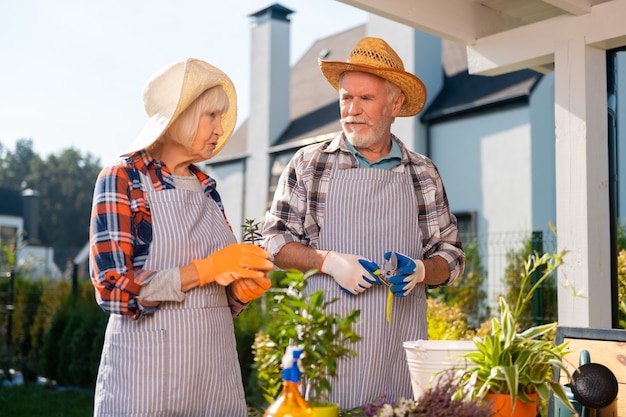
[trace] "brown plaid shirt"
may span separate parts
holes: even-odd
[[[306,246],[317,248],[320,230],[324,224],[325,202],[332,168],[349,169],[360,167],[356,158],[346,147],[342,133],[331,141],[304,147],[295,154],[280,177],[271,208],[266,217],[263,234],[265,240],[264,246],[274,257],[286,243],[298,242]],[[437,255],[447,260],[450,270],[449,285],[463,273],[465,254],[458,233],[456,219],[450,211],[444,186],[438,170],[430,159],[406,148],[400,140],[392,135],[392,139],[398,143],[402,152],[402,158],[399,164],[391,169],[396,172],[407,172],[412,176],[417,203],[419,225],[422,233],[423,259]]]

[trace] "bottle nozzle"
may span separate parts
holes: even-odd
[[[285,380],[300,383],[300,372],[298,364],[299,359],[302,354],[302,349],[298,348],[294,346],[288,346],[282,360],[283,374],[283,380]]]

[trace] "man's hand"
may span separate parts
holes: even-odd
[[[368,288],[375,284],[380,284],[379,277],[373,273],[380,269],[375,263],[358,256],[349,254],[344,254],[333,251],[328,251],[325,255],[320,268],[321,272],[332,276],[342,289],[351,295],[355,295],[364,291]]]
[[[389,260],[392,254],[395,253],[398,261],[397,268],[397,274],[389,278],[390,289],[395,296],[403,297],[409,294],[416,285],[425,282],[425,268],[422,260],[414,260],[404,255],[394,252],[387,252],[384,256],[386,260]]]

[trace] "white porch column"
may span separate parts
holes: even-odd
[[[563,326],[608,328],[612,326],[611,317],[610,275],[609,206],[607,122],[606,69],[605,50],[587,46],[584,37],[580,36],[563,42],[555,51],[555,89],[557,238],[559,251],[568,250],[558,274],[558,322]],[[574,291],[581,291],[581,296],[574,295]]]

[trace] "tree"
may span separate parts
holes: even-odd
[[[88,241],[90,215],[94,184],[98,174],[101,169],[99,162],[90,155],[83,156],[76,150],[72,148],[67,148],[57,155],[50,155],[47,160],[34,164],[29,186],[41,192],[42,197],[40,210],[42,216],[51,227],[44,226],[44,230],[49,240],[56,247],[81,247]]]
[[[19,139],[16,144],[16,149],[14,153],[0,145],[0,187],[14,189],[30,188],[41,192],[40,209],[40,226],[48,243],[55,248],[81,248],[87,241],[93,189],[97,176],[101,169],[99,160],[88,153],[84,155],[74,148],[69,148],[43,159],[33,152],[33,144],[31,139]]]
[[[19,139],[16,144],[15,152],[12,152],[3,146],[0,146],[0,188],[16,189],[18,190],[23,188],[23,182],[26,181],[31,171],[31,164],[35,163],[40,158],[33,151],[33,142],[29,139]]]

